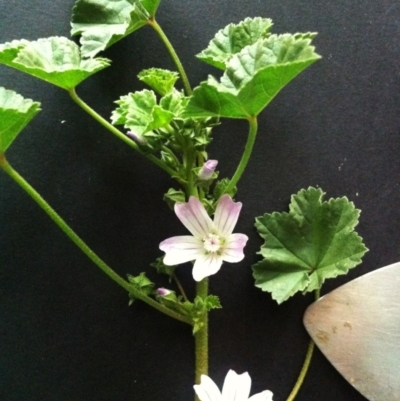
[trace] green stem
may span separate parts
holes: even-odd
[[[180,281],[175,273],[174,272],[172,276],[182,296],[185,301],[189,302],[189,301],[182,285]]]
[[[103,272],[124,289],[132,294],[135,298],[139,299],[163,313],[180,321],[190,324],[192,324],[191,319],[167,308],[153,299],[144,294],[139,290],[132,286],[112,269],[89,248],[86,244],[69,226],[41,196],[23,177],[19,175],[7,161],[4,154],[0,154],[0,167],[33,199],[54,222],[88,258],[98,266]]]
[[[150,19],[148,22],[153,28],[157,33],[166,47],[176,66],[181,77],[187,95],[192,95],[192,90],[190,84],[185,71],[181,62],[174,48],[162,29],[155,19]]]
[[[197,189],[194,184],[193,170],[195,159],[194,161],[195,157],[192,146],[190,146],[186,149],[185,154],[185,162],[186,172],[187,188],[186,186],[187,191],[187,195],[188,197],[192,195],[198,197]]]
[[[203,325],[195,334],[195,384],[199,384],[202,374],[208,375],[208,312],[205,312],[200,323]],[[196,289],[196,293],[198,297],[206,298],[208,294],[208,278],[204,278],[203,280],[197,283]],[[198,400],[197,396],[195,399]]]
[[[249,132],[247,140],[243,154],[235,173],[232,178],[229,184],[225,190],[225,193],[229,193],[236,185],[240,179],[247,165],[251,155],[254,145],[258,127],[257,120],[257,116],[253,116],[248,119],[250,124],[249,128]]]
[[[293,388],[286,401],[293,401],[297,395],[304,381],[306,375],[308,371],[311,361],[315,345],[312,339],[311,339],[309,343],[305,359],[299,375],[297,380]],[[320,290],[316,290],[315,293],[315,300],[318,300],[320,296]]]
[[[121,140],[147,158],[170,175],[173,176],[177,173],[172,169],[165,165],[165,163],[153,155],[151,154],[147,154],[141,150],[137,144],[129,138],[126,135],[111,124],[101,116],[82,100],[77,94],[74,88],[73,88],[68,91],[70,95],[74,102],[98,122]]]

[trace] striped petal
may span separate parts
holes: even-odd
[[[183,224],[190,232],[194,236],[199,239],[202,239],[206,235],[211,232],[214,226],[212,221],[201,202],[195,197],[191,196],[188,203],[176,203],[174,208],[177,216]]]
[[[215,383],[209,377],[205,375],[201,375],[201,381],[199,385],[194,385],[194,388],[196,393],[198,397],[201,401],[223,401],[220,391]]]
[[[214,223],[220,234],[225,237],[231,234],[236,224],[242,207],[242,203],[238,202],[235,203],[229,195],[225,194],[219,200],[216,210],[214,219]]]
[[[225,379],[222,391],[223,401],[247,401],[250,393],[251,385],[251,378],[247,372],[239,375],[233,370],[229,370],[229,371]]]
[[[200,281],[207,277],[216,273],[220,270],[222,264],[222,260],[221,256],[211,253],[207,254],[203,254],[196,258],[193,268],[192,274],[195,281]]]
[[[227,262],[232,263],[236,263],[241,261],[244,257],[243,249],[247,242],[249,238],[244,234],[231,234],[228,238],[223,250],[222,259]]]
[[[160,243],[159,248],[166,253],[163,261],[165,265],[171,266],[176,265],[194,260],[198,258],[203,255],[204,251],[202,241],[192,236],[175,236],[165,240]]]

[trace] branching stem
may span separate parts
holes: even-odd
[[[176,175],[176,172],[172,169],[165,165],[163,161],[151,154],[147,154],[141,150],[137,144],[129,138],[126,135],[111,124],[88,105],[78,96],[74,88],[68,91],[71,97],[74,101],[80,107],[104,127],[132,148],[148,159],[159,167],[165,171],[171,176]]]
[[[190,324],[192,324],[191,319],[176,312],[164,306],[135,288],[120,276],[92,251],[88,246],[56,212],[31,185],[21,176],[18,173],[7,161],[4,154],[0,154],[0,167],[34,200],[53,221],[71,240],[79,249],[109,277],[115,282],[138,299],[146,303],[161,312],[180,321]]]

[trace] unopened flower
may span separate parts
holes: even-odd
[[[125,134],[130,138],[136,143],[141,146],[143,146],[147,145],[147,143],[144,137],[135,133],[131,131],[129,131]]]
[[[175,265],[195,260],[192,273],[194,279],[198,281],[219,271],[223,261],[234,263],[241,261],[244,257],[243,249],[248,239],[247,235],[241,234],[232,234],[234,228],[238,219],[242,204],[238,202],[236,204],[229,195],[225,194],[220,198],[215,212],[214,221],[212,221],[201,202],[196,198],[192,196],[187,203],[176,203],[174,208],[177,216],[186,228],[190,231],[193,236],[178,236],[167,239],[160,243],[160,249],[166,253],[163,261],[165,265]]]
[[[165,297],[163,296],[165,296],[169,295],[171,292],[172,291],[162,287],[157,289],[157,295]]]
[[[205,181],[211,179],[212,176],[218,164],[218,160],[207,160],[202,167],[199,172],[198,175],[199,180]]]
[[[272,401],[273,392],[267,390],[249,397],[251,386],[251,378],[247,372],[239,375],[234,370],[229,370],[224,382],[222,394],[216,384],[206,375],[201,375],[201,383],[198,385],[194,385],[195,392],[201,401]]]

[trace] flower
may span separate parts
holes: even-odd
[[[201,401],[272,401],[273,392],[267,390],[249,397],[251,385],[251,378],[247,372],[239,375],[234,370],[229,370],[228,375],[227,373],[221,393],[216,384],[206,375],[201,375],[201,383],[198,385],[194,385],[195,392]]]
[[[218,160],[207,160],[202,167],[199,172],[198,175],[199,180],[203,181],[210,180],[218,164]]]
[[[216,208],[214,220],[212,221],[201,202],[196,198],[192,196],[187,203],[176,203],[174,208],[177,216],[186,228],[190,231],[193,236],[178,236],[167,239],[160,243],[159,248],[166,253],[163,261],[165,265],[175,265],[195,260],[192,273],[195,280],[200,281],[204,278],[214,274],[219,271],[223,261],[234,263],[241,261],[244,257],[243,250],[248,238],[245,234],[231,234],[236,224],[242,205],[241,203],[235,203],[229,195],[225,194],[220,199]]]

